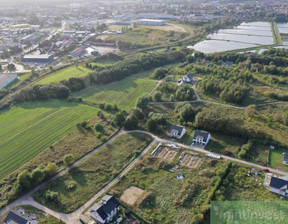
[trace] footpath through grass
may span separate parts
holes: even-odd
[[[68,79],[73,77],[74,78],[82,77],[87,75],[91,72],[93,72],[93,71],[83,66],[77,66],[79,67],[74,66],[70,66],[70,67],[63,69],[60,70],[47,76],[35,83],[37,85],[42,84],[46,84],[55,83],[59,82],[63,80],[68,80]]]
[[[75,128],[77,123],[83,121],[96,115],[99,109],[80,104],[67,102],[63,100],[52,100],[48,101],[18,104],[10,109],[0,112],[0,150],[1,154],[0,161],[0,180],[14,170],[21,166],[30,160],[43,150]]]
[[[54,210],[67,213],[72,212],[87,201],[113,179],[130,163],[135,159],[152,140],[150,136],[142,134],[123,134],[118,137],[112,142],[100,150],[64,175],[54,181],[44,188],[35,193],[34,197],[37,201]],[[48,190],[59,193],[58,198],[53,201],[49,200],[46,200],[46,195]]]

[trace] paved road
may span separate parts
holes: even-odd
[[[184,145],[184,144],[169,140],[160,138],[149,132],[144,131],[140,130],[136,130],[132,131],[126,131],[126,133],[142,133],[147,134],[154,138],[155,140],[169,144],[174,144],[182,148],[187,148],[198,152],[208,154],[206,153],[211,153],[210,151],[193,146]],[[263,166],[255,163],[249,162],[232,157],[227,156],[215,153],[213,153],[213,154],[221,156],[223,159],[239,163],[253,167],[260,168],[260,169],[267,168],[269,169],[271,173],[274,173],[279,175],[288,176],[288,172],[281,171],[276,169],[272,169],[269,167]]]

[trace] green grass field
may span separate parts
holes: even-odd
[[[88,75],[88,74],[93,71],[83,66],[77,66],[79,67],[73,66],[66,68],[51,74],[47,76],[35,83],[33,83],[37,85],[42,84],[46,84],[55,83],[59,82],[63,80],[66,80],[73,77],[77,78],[78,77],[82,77]]]
[[[75,128],[77,123],[92,117],[97,114],[98,109],[84,105],[80,105],[60,100],[53,100],[49,101],[28,103],[23,103],[13,107],[11,109],[0,112],[0,150],[1,154],[0,163],[0,179],[1,179],[17,168],[24,164],[43,150]]]
[[[138,133],[136,134],[124,134],[119,136],[106,146],[78,165],[68,172],[34,194],[34,198],[41,203],[57,211],[66,212],[71,212],[73,211],[86,202],[113,179],[129,164],[135,159],[150,142],[152,140],[150,136]],[[50,190],[59,193],[59,203],[53,203],[55,202],[45,200],[45,194],[47,190]]]
[[[284,157],[283,152],[285,151],[277,150],[271,150],[270,153],[269,163],[271,167],[277,169],[282,170],[288,172],[288,166],[285,166],[283,163]]]
[[[73,94],[73,97],[83,97],[84,100],[95,103],[107,103],[112,104],[116,103],[120,108],[127,109],[134,107],[138,98],[139,97],[144,95],[148,93],[156,86],[157,82],[150,80],[146,79],[148,80],[132,77],[130,77],[123,80],[109,84],[93,86],[75,94]]]

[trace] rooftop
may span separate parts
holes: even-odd
[[[4,221],[5,223],[9,222],[10,223],[21,224],[25,224],[30,221],[35,220],[36,220],[36,215],[32,214],[29,214],[25,213],[25,210],[21,208],[18,208],[18,209],[10,211],[6,217]]]
[[[171,125],[169,132],[170,133],[171,133],[176,130],[178,133],[179,136],[182,132],[184,128],[183,126],[177,125]]]
[[[275,188],[280,189],[284,187],[285,188],[286,186],[286,189],[288,185],[288,181],[286,180],[275,177],[273,177],[271,178],[270,187],[271,187]]]
[[[97,212],[102,219],[105,220],[111,213],[114,209],[120,206],[119,202],[112,196],[108,195],[105,195],[101,200],[101,202],[96,204],[91,207],[90,211],[93,212]]]
[[[203,139],[203,141],[207,141],[209,134],[208,132],[200,130],[196,130],[194,135],[193,139]]]
[[[43,54],[37,55],[33,55],[27,54],[29,55],[26,55],[22,58],[25,59],[48,59],[53,55]]]
[[[9,82],[13,80],[18,77],[16,74],[0,74],[0,88],[3,84],[4,85]]]

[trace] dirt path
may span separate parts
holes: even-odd
[[[196,100],[186,101],[172,101],[154,102],[153,102],[148,103],[153,105],[161,104],[168,104],[185,103],[193,103],[202,102],[207,103],[214,104],[218,105],[232,108],[237,109],[245,110],[248,106],[235,106],[230,104],[222,103],[206,100],[201,99],[198,92],[197,93],[196,87],[200,79],[196,79],[198,80],[193,84],[192,88],[196,96]],[[273,102],[259,104],[256,104],[257,108],[258,107],[275,104],[287,103],[288,102],[280,101],[277,101]],[[155,91],[160,84],[159,82],[152,91]]]

